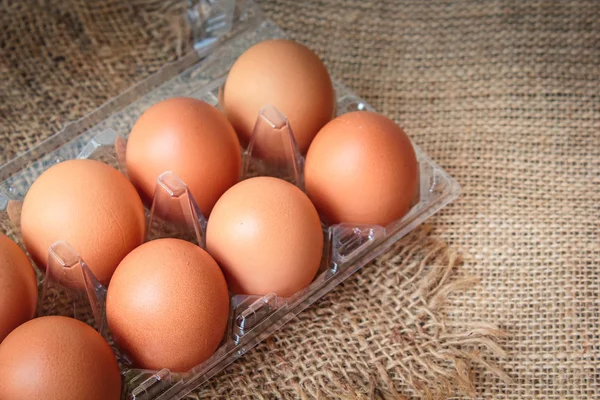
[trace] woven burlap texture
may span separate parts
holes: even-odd
[[[394,248],[311,307],[274,336],[229,367],[192,397],[316,398],[380,398],[474,396],[481,398],[592,398],[600,396],[600,82],[600,1],[383,1],[345,0],[296,2],[289,0],[259,2],[267,14],[293,37],[317,51],[333,74],[384,114],[396,120],[423,149],[463,185],[462,197]],[[31,146],[71,120],[77,119],[187,50],[180,18],[181,2],[103,0],[92,3],[72,1],[5,2],[0,17],[0,162]]]

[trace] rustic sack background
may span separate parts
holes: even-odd
[[[298,317],[284,329],[239,360],[191,397],[330,398],[476,397],[481,398],[592,398],[600,395],[600,1],[371,1],[361,0],[305,1],[259,1],[266,14],[293,37],[317,51],[334,75],[378,109],[401,124],[416,142],[463,185],[463,196],[442,213]],[[16,2],[5,0],[0,11],[0,164],[100,105],[188,50],[181,21],[182,1],[50,0]]]

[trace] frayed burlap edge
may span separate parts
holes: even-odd
[[[239,360],[190,397],[194,399],[228,397],[321,399],[325,398],[364,399],[403,399],[410,398],[441,399],[456,395],[476,396],[475,381],[478,373],[491,372],[507,382],[512,380],[493,360],[507,356],[500,343],[509,335],[491,323],[479,321],[460,326],[453,322],[447,300],[450,296],[463,295],[480,281],[477,277],[462,275],[460,269],[462,258],[458,252],[434,236],[430,226],[424,225],[401,240],[386,253],[326,297],[299,316],[299,321],[295,321]],[[348,328],[349,343],[335,345],[336,337],[323,337],[321,341],[301,346],[306,332],[320,330],[322,326],[337,326],[339,321]],[[346,301],[344,293],[353,293],[354,300],[363,305],[344,314],[342,303]],[[311,346],[313,354],[322,353],[321,360],[314,356],[296,359],[296,354]],[[372,332],[364,334],[361,327],[365,322],[371,326]],[[260,368],[260,377],[253,376],[252,369]],[[355,313],[364,313],[365,319],[356,319]],[[389,317],[392,310],[398,311],[395,316]]]

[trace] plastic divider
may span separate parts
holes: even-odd
[[[263,322],[266,318],[286,304],[285,300],[279,297],[273,292],[263,296],[234,296],[239,298],[231,302],[237,302],[234,312],[233,328],[232,337],[235,343],[238,345],[245,335]]]
[[[171,386],[174,380],[171,372],[167,369],[163,369],[157,372],[143,371],[139,372],[134,376],[129,379],[130,385],[135,386],[130,395],[129,399],[134,400],[147,400],[152,399]]]
[[[166,171],[157,178],[157,183],[148,219],[147,230],[147,241],[161,237],[173,237],[188,240],[205,249],[205,236],[207,221],[186,185],[177,175],[170,171]]]
[[[387,231],[384,227],[377,225],[355,225],[342,223],[330,227],[331,249],[331,268],[336,269],[341,265],[355,258],[360,253],[374,244],[374,242],[385,237]]]
[[[80,320],[96,328],[96,330],[106,338],[108,337],[108,330],[105,317],[106,288],[99,282],[78,253],[66,241],[57,241],[49,247],[46,271],[38,304],[37,316],[50,315],[63,315]],[[65,303],[71,303],[72,307],[58,306]],[[69,313],[60,313],[58,309]]]
[[[303,173],[304,159],[300,153],[294,137],[292,129],[287,118],[273,105],[267,105],[260,110],[248,145],[243,155],[242,179],[257,176],[270,176],[280,178],[292,183],[302,189],[304,188],[304,180]]]

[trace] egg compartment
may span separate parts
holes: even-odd
[[[163,69],[84,118],[68,125],[54,136],[0,168],[0,229],[21,244],[18,223],[20,203],[33,181],[45,170],[56,163],[72,158],[89,158],[100,160],[125,172],[124,151],[128,134],[138,117],[149,107],[159,101],[174,96],[194,97],[218,106],[219,88],[223,85],[228,70],[237,57],[253,44],[266,39],[286,37],[272,22],[263,18],[251,1],[226,2],[189,2],[205,4],[203,10],[190,11],[190,22],[196,29],[194,34],[197,51],[172,64],[166,65]],[[230,363],[255,346],[367,263],[385,251],[398,240],[458,196],[461,187],[418,148],[414,146],[419,164],[420,176],[419,199],[407,215],[387,226],[356,226],[344,224],[324,228],[326,243],[321,268],[310,286],[286,299],[271,294],[264,296],[232,296],[229,328],[219,349],[209,360],[185,373],[173,373],[167,370],[150,371],[131,368],[125,355],[117,353],[124,377],[123,399],[180,399],[216,374]],[[58,313],[82,319],[107,336],[104,309],[105,288],[96,284],[84,261],[70,249],[66,242],[49,251],[53,265],[46,276],[37,271],[41,287],[40,315]],[[294,150],[293,137],[284,116],[268,107],[259,116],[251,142],[243,154],[244,177],[259,175],[279,176],[303,188],[303,157]],[[172,173],[166,172],[159,177],[153,204],[161,204],[173,212],[171,216],[157,215],[155,205],[148,210],[148,239],[167,236],[184,238],[203,246],[206,222],[184,183]],[[337,115],[357,110],[373,110],[369,105],[333,79],[337,103]],[[289,149],[284,160],[267,163],[258,150],[263,136],[274,136],[274,131],[280,146]],[[90,282],[87,287],[77,289],[64,284],[69,278]]]

